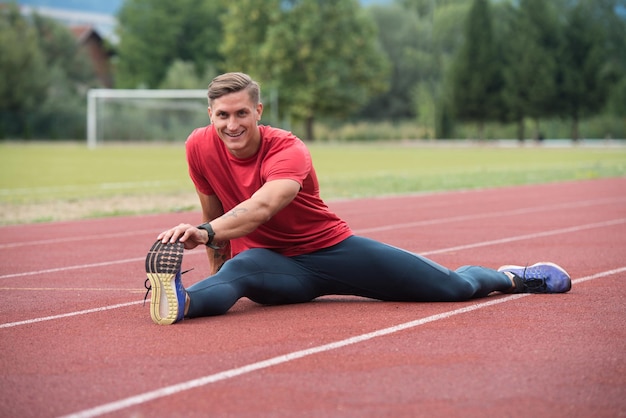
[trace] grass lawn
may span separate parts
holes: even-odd
[[[626,175],[626,147],[562,147],[469,145],[456,143],[451,145],[414,143],[331,144],[309,144],[320,183],[323,198],[332,199],[392,194],[478,188],[621,176]],[[129,199],[171,196],[195,197],[192,183],[188,178],[183,144],[149,145],[107,145],[90,151],[84,144],[62,143],[0,143],[0,207],[5,211],[16,211],[35,206],[45,209],[59,203],[79,205],[92,200],[100,209],[70,217],[74,218],[174,210],[194,209],[187,203],[177,207],[130,207],[120,210],[109,206],[110,199]],[[53,213],[25,221],[48,221],[68,218]],[[16,223],[24,220],[1,219],[0,223]]]

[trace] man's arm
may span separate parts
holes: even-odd
[[[267,182],[248,199],[242,202],[226,213],[218,215],[223,210],[218,198],[200,194],[200,200],[203,207],[203,217],[207,220],[213,216],[218,216],[209,221],[215,233],[214,244],[245,236],[270,219],[293,200],[300,190],[300,184],[294,180],[286,179],[279,179]],[[208,243],[208,233],[189,224],[181,224],[160,234],[158,238],[165,242],[174,242],[178,239],[185,244],[185,248],[190,249],[194,248],[198,245]],[[214,199],[218,202],[220,206],[216,206]]]
[[[271,219],[277,213],[291,202],[296,196],[300,189],[299,183],[293,180],[285,179],[280,179],[267,182],[248,199],[236,206],[231,210],[210,222],[215,232],[215,242],[223,241],[244,236],[255,230],[259,226]]]

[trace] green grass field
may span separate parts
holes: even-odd
[[[372,144],[309,144],[325,200],[331,199],[391,194],[478,188],[621,176],[626,175],[626,147],[523,147],[465,146],[456,144],[451,146],[405,143],[376,143]],[[84,200],[120,198],[136,196],[157,196],[193,193],[194,189],[187,175],[183,144],[153,145],[108,145],[90,151],[82,144],[22,143],[0,143],[0,207],[45,206],[54,202],[78,203]],[[106,216],[120,214],[104,207],[87,216]],[[38,220],[56,220],[54,213]],[[123,214],[135,212],[131,209],[124,209]],[[137,208],[137,213],[145,212],[145,208]],[[5,219],[3,223],[13,223]]]

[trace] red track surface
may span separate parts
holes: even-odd
[[[309,304],[265,308],[243,299],[225,316],[184,321],[171,327],[152,324],[148,306],[143,306],[144,257],[158,232],[180,222],[199,223],[199,213],[190,213],[18,226],[0,228],[0,417],[100,416],[321,416],[404,416],[613,417],[626,415],[626,178],[376,199],[331,202],[331,208],[347,220],[358,233],[418,252],[447,266],[525,264],[548,260],[564,265],[575,281],[571,292],[564,295],[498,295],[463,303],[387,303],[352,297],[326,297]],[[205,253],[199,249],[186,254],[182,268],[196,268],[184,276],[186,286],[202,278],[206,272]]]

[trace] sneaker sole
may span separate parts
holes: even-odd
[[[177,321],[179,307],[178,302],[175,281],[176,275],[180,270],[182,263],[184,248],[184,244],[180,242],[163,244],[159,239],[153,245],[147,254],[145,266],[147,275],[151,285],[151,298],[150,311],[152,320],[157,324],[162,325],[168,325]]]

